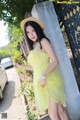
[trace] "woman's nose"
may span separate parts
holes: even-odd
[[[31,36],[33,36],[33,33],[31,31]]]

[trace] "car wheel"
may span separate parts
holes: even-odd
[[[6,84],[10,83],[8,82],[7,80]]]
[[[3,93],[1,87],[0,88],[0,98],[2,101],[3,97]]]

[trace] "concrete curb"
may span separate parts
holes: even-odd
[[[48,115],[47,113],[46,115],[45,115],[38,119],[39,120],[51,120],[49,116]]]

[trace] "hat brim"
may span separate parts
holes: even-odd
[[[22,30],[24,31],[24,27],[25,23],[27,23],[29,21],[33,21],[40,25],[40,26],[44,31],[45,26],[43,22],[38,19],[34,17],[27,17],[29,18],[24,18],[26,19],[22,20],[20,25]]]

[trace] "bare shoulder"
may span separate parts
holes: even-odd
[[[47,54],[48,54],[52,61],[58,61],[57,57],[52,47],[50,42],[45,38],[43,38],[41,42],[42,46],[42,47]]]
[[[41,42],[42,46],[42,47],[46,52],[50,49],[52,49],[50,42],[45,38],[43,38]]]
[[[46,51],[49,47],[50,49],[51,45],[49,41],[45,38],[43,38],[41,42],[42,46],[42,48]]]
[[[46,44],[50,44],[50,42],[45,38],[43,38],[41,42],[43,46]]]

